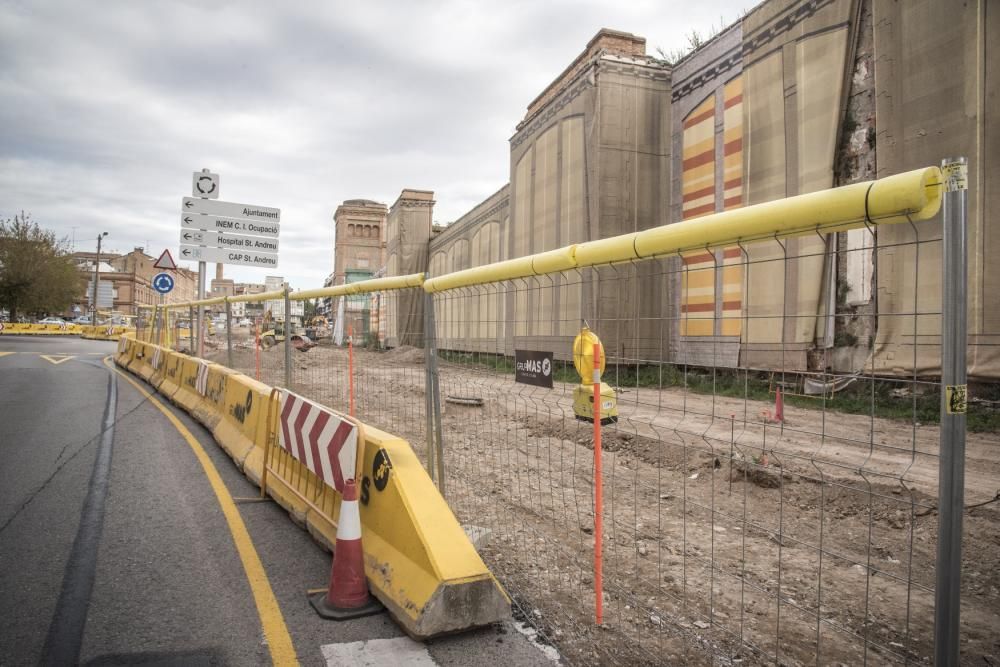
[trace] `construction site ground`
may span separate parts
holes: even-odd
[[[604,625],[594,625],[593,560],[593,425],[574,419],[571,384],[557,382],[552,390],[513,383],[513,377],[475,365],[439,362],[446,497],[462,523],[487,529],[479,551],[518,603],[519,611],[573,663],[688,664],[816,664],[817,652],[823,664],[931,664],[937,524],[938,426],[804,407],[786,407],[784,424],[767,423],[761,416],[769,403],[693,393],[675,388],[628,388],[619,394],[620,421],[603,429],[604,491]],[[992,502],[1000,490],[1000,434],[969,433],[967,444],[962,606],[962,660],[971,664],[1000,664],[1000,503]],[[400,348],[384,352],[354,349],[353,372],[357,417],[408,440],[423,461],[427,461],[423,349]],[[293,351],[292,389],[338,410],[348,410],[348,350],[325,344],[306,352]],[[284,386],[284,351],[281,345],[259,353],[260,379]],[[244,373],[257,375],[257,356],[250,338],[235,343],[232,364]],[[226,363],[225,340],[209,358]]]

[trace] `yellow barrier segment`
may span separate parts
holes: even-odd
[[[365,424],[365,439],[361,451],[361,515],[366,574],[373,592],[410,636],[421,639],[494,623],[510,616],[510,601],[477,552],[407,441]],[[312,512],[307,517],[307,525],[331,544],[335,542],[335,523]]]
[[[0,329],[0,335],[77,335],[80,331],[80,325],[68,323],[64,325],[52,324],[22,323],[3,323]]]
[[[198,375],[202,367],[208,364],[195,358],[175,353],[180,357],[180,368],[178,388],[170,398],[173,402],[183,408],[189,413],[193,414],[197,406],[202,402],[203,398],[197,387]]]
[[[225,410],[226,388],[228,377],[237,374],[237,372],[217,364],[210,364],[205,385],[205,394],[195,407],[192,416],[210,431],[214,431],[223,418]]]
[[[264,450],[267,437],[266,419],[271,388],[247,376],[235,373],[226,377],[221,418],[212,431],[216,440],[251,480],[259,485],[263,470]]]
[[[362,498],[361,513],[366,574],[372,590],[408,634],[416,638],[426,638],[495,623],[510,616],[510,600],[489,571],[415,455],[409,442],[363,424],[359,449]],[[181,354],[163,350],[164,370],[158,391],[193,412],[202,423],[215,425],[210,429],[218,442],[240,466],[249,479],[260,485],[270,434],[268,417],[277,422],[276,401],[272,401],[270,386],[216,365],[209,366],[208,388],[203,398],[193,387],[199,362]],[[292,518],[305,526],[318,540],[331,547],[335,544],[339,496],[294,459],[287,457],[286,463],[268,472],[266,492],[288,510]],[[128,339],[116,362],[141,375],[153,375],[150,361],[158,346]]]
[[[182,377],[182,364],[187,356],[179,353],[169,352],[164,349],[161,353],[163,357],[161,368],[148,378],[161,394],[172,400],[181,387]]]
[[[423,285],[426,292],[433,293],[456,288],[587,267],[674,254],[686,250],[711,248],[800,235],[841,231],[863,227],[867,224],[879,225],[926,220],[936,215],[940,207],[942,176],[938,167],[927,167],[878,180],[854,184],[722,212],[647,230],[569,246],[548,252],[487,265],[427,279]]]

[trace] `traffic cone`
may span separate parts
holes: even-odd
[[[327,591],[310,596],[310,602],[320,616],[327,619],[346,620],[382,612],[383,606],[369,595],[364,568],[357,486],[353,478],[345,481],[337,529],[337,535],[329,587]]]
[[[774,420],[777,424],[783,422],[783,398],[781,389],[780,387],[776,389],[776,394],[775,409]]]

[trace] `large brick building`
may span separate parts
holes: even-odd
[[[403,193],[386,218],[384,268],[388,276],[427,271],[432,276],[683,221],[733,209],[938,164],[943,158],[963,155],[969,163],[969,369],[971,376],[1000,378],[1000,309],[987,307],[988,295],[1000,292],[1000,266],[986,260],[1000,251],[996,220],[987,212],[1000,210],[1000,191],[989,178],[1000,157],[994,140],[1000,106],[987,104],[1000,87],[998,71],[984,66],[1000,28],[993,9],[953,0],[768,0],[673,64],[648,55],[643,37],[605,29],[529,105],[510,140],[509,182],[437,235],[431,229],[432,194],[422,200]],[[551,275],[547,289],[525,290],[452,312],[445,303],[436,314],[441,345],[511,354],[515,348],[546,349],[565,355],[581,321],[599,316],[617,324],[601,334],[606,346],[622,357],[719,366],[854,371],[871,358],[871,368],[886,373],[939,372],[940,251],[917,252],[914,240],[940,236],[940,220],[879,228],[877,248],[867,230],[793,238],[783,247],[724,248],[617,267],[610,282],[594,271],[579,279]],[[341,283],[364,243],[338,228],[336,273]],[[414,304],[392,326],[414,332],[422,328],[422,308]],[[921,312],[920,322],[902,317],[872,317],[872,313],[902,313]],[[796,262],[774,262],[784,252]],[[394,214],[409,224],[393,225]]]

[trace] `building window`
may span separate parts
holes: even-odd
[[[349,224],[351,225],[348,225],[348,233],[353,236],[355,233],[355,227],[353,224]]]

